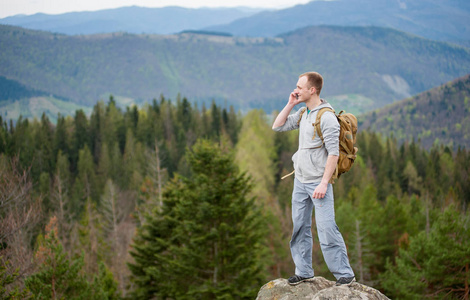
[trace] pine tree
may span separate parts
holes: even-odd
[[[270,266],[271,272],[274,277],[280,277],[282,273],[287,273],[292,271],[290,251],[287,242],[291,236],[292,232],[291,221],[291,214],[287,214],[282,210],[278,200],[273,195],[275,176],[275,166],[274,161],[277,159],[276,154],[274,132],[265,120],[265,113],[261,110],[252,110],[244,117],[241,131],[239,137],[240,142],[236,148],[236,162],[242,171],[245,171],[256,183],[251,193],[266,208],[263,215],[268,222],[269,233],[268,235],[271,252],[273,259],[273,265]],[[288,197],[290,201],[290,194]]]
[[[155,141],[155,151],[147,150],[145,156],[147,164],[145,170],[147,175],[140,188],[140,199],[143,203],[140,204],[137,208],[137,215],[141,224],[144,221],[143,214],[146,211],[151,209],[156,206],[162,206],[162,188],[168,177],[167,170],[162,168],[162,166],[159,147],[157,141]]]
[[[274,161],[277,160],[274,142],[274,131],[268,125],[266,121],[264,112],[260,110],[252,110],[243,118],[243,125],[239,136],[240,142],[237,146],[236,161],[241,170],[247,172],[254,180],[257,183],[252,193],[267,204],[270,193],[274,186],[274,178],[275,174],[274,167]]]
[[[178,102],[177,112],[181,119],[182,124],[185,131],[189,130],[192,124],[192,110],[191,105],[185,96],[182,101],[183,102]]]
[[[68,138],[66,123],[64,116],[58,115],[57,123],[54,134],[53,147],[53,153],[54,157],[58,157],[59,152],[62,152],[62,154],[68,157],[69,153],[70,153],[69,149]]]
[[[213,137],[217,139],[220,135],[221,121],[221,114],[220,109],[215,103],[215,101],[212,101],[211,110],[211,121],[212,119],[211,126],[211,137]]]
[[[91,299],[90,287],[86,279],[80,272],[83,265],[83,257],[71,260],[68,259],[66,254],[63,250],[62,245],[57,238],[56,218],[53,217],[46,229],[46,234],[44,240],[40,242],[39,247],[35,255],[37,265],[39,266],[39,271],[26,278],[25,285],[32,293],[34,299]]]
[[[363,253],[371,254],[366,257],[362,256],[363,282],[367,284],[375,284],[379,270],[383,267],[384,255],[384,247],[389,245],[383,243],[384,237],[382,237],[383,231],[380,227],[389,220],[384,220],[384,209],[378,201],[377,196],[377,190],[372,184],[368,184],[361,192],[360,197],[356,200],[357,212],[356,217],[360,222],[360,228],[359,235],[361,238],[362,244],[361,248]]]
[[[95,171],[95,167],[93,162],[93,158],[88,146],[86,146],[79,151],[79,157],[77,166],[78,168],[78,173],[74,184],[73,193],[72,210],[77,214],[81,213],[85,204],[86,199],[90,197],[94,200],[97,200],[99,191],[98,191]]]
[[[70,200],[69,192],[71,177],[69,169],[69,162],[66,156],[59,149],[56,166],[56,171],[53,177],[53,181],[51,195],[51,201],[53,208],[53,214],[57,216],[58,222],[59,235],[58,237],[62,242],[66,249],[70,249],[70,232],[73,226],[72,221],[77,216],[73,215],[78,212],[72,211],[71,198]]]
[[[88,282],[83,271],[84,260],[82,255],[76,258],[69,259],[60,242],[57,237],[57,218],[52,217],[49,223],[46,227],[46,234],[44,238],[39,237],[39,247],[35,254],[35,261],[38,267],[38,271],[25,279],[25,286],[31,293],[33,299],[59,299],[110,300],[119,299],[119,293],[117,290],[117,284],[112,275],[103,263],[99,263],[99,272],[96,273],[92,282]]]
[[[106,182],[107,179],[113,177],[113,166],[111,160],[110,152],[107,143],[103,143],[101,147],[101,149],[99,161],[97,169],[97,178],[99,181],[100,186],[104,186]]]
[[[410,238],[409,246],[401,248],[394,264],[389,260],[386,272],[381,275],[382,284],[389,295],[402,299],[417,299],[427,297],[469,299],[470,295],[470,238],[469,217],[459,212],[451,205],[437,218],[428,235],[424,230],[416,236]]]
[[[34,149],[35,147],[35,155],[32,168],[33,176],[36,171],[39,174],[43,172],[52,173],[54,168],[55,158],[53,151],[53,134],[52,125],[49,120],[47,116],[43,113],[39,124],[35,128],[34,140],[35,142]]]
[[[98,271],[98,263],[102,261],[108,249],[106,244],[104,242],[104,235],[102,226],[101,217],[98,213],[95,202],[94,202],[88,197],[80,220],[77,225],[78,233],[78,243],[77,248],[85,251],[84,256],[84,269],[88,274],[97,273]]]
[[[137,287],[132,295],[138,299],[158,298],[191,299],[213,299],[217,298],[236,299],[253,299],[263,280],[264,261],[262,256],[264,252],[263,241],[264,232],[261,214],[253,199],[246,198],[251,186],[245,174],[240,174],[233,162],[232,154],[223,152],[221,148],[205,140],[196,143],[186,157],[193,173],[192,178],[177,176],[168,184],[163,195],[163,207],[154,209],[138,232],[131,254],[136,262],[129,265],[133,275],[132,279]]]
[[[102,149],[103,137],[103,130],[104,122],[105,106],[103,101],[98,101],[93,108],[93,111],[90,117],[90,128],[91,150],[95,161],[98,161],[101,154]]]
[[[122,133],[123,129],[123,115],[120,109],[117,107],[113,97],[110,95],[110,100],[106,108],[105,116],[103,122],[104,122],[101,133],[103,138],[102,142],[106,142],[110,148],[113,144],[117,143],[121,151],[124,147],[125,139],[125,131]],[[120,137],[123,135],[122,139],[122,141]]]
[[[152,128],[153,126],[153,122],[157,117],[157,115],[150,105],[141,110],[139,111],[140,115],[138,121],[136,131],[136,138],[142,143],[147,146],[151,145],[153,141],[153,136],[154,136]]]
[[[16,282],[20,277],[18,270],[16,270],[11,274],[9,274],[7,265],[10,264],[8,260],[4,261],[3,257],[0,257],[0,299],[10,300],[11,299],[29,299],[31,295],[29,293],[28,289],[24,289],[17,286],[12,287],[10,286]]]
[[[76,174],[79,157],[79,151],[86,146],[90,149],[90,140],[89,127],[88,120],[83,110],[77,110],[74,120],[74,134],[72,138],[72,146],[70,147],[71,153],[71,166],[73,171]]]
[[[0,115],[0,153],[8,153],[9,143],[8,127],[6,121],[5,123]]]
[[[94,299],[99,300],[116,300],[121,299],[120,294],[117,283],[112,273],[106,266],[103,262],[99,262],[99,272],[95,277],[93,281],[92,287]]]
[[[123,155],[122,159],[123,171],[123,175],[125,179],[122,186],[124,188],[130,188],[130,180],[133,174],[138,168],[136,160],[135,141],[134,136],[131,129],[128,127],[126,135],[126,141]]]
[[[129,214],[133,207],[133,201],[126,199],[112,181],[113,180],[108,179],[101,199],[100,214],[100,222],[108,249],[103,254],[105,260],[109,263],[111,271],[115,274],[118,282],[122,284],[121,288],[124,289],[124,281],[128,275],[126,264],[126,256],[128,247],[128,244],[124,242],[126,234],[122,225]]]

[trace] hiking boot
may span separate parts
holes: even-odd
[[[291,285],[296,285],[300,283],[308,280],[314,278],[314,276],[310,277],[302,277],[297,275],[293,275],[295,276],[291,276],[288,280],[288,283]]]
[[[355,277],[342,277],[338,279],[336,283],[336,286],[346,285],[349,286],[354,282],[355,282]]]

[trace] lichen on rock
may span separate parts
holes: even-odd
[[[389,298],[384,295],[379,291],[371,287],[355,282],[349,286],[336,286],[334,281],[328,280],[322,277],[316,277],[314,278],[294,286],[289,285],[286,279],[277,279],[269,282],[261,288],[256,299],[259,300],[294,300],[307,299],[316,300],[365,299],[375,299],[380,300]]]

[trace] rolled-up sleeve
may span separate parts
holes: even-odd
[[[338,122],[337,117],[331,112],[327,112],[323,114],[321,120],[321,124],[320,124],[326,149],[328,153],[328,155],[339,156],[339,142],[340,126]]]
[[[293,130],[299,128],[299,122],[300,114],[303,109],[299,109],[298,111],[293,114],[290,114],[287,119],[285,123],[281,126],[272,129],[275,131],[280,132],[281,132]]]

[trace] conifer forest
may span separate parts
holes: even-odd
[[[97,102],[89,116],[79,109],[71,116],[59,116],[54,124],[45,115],[39,119],[0,120],[0,299],[255,299],[261,286],[271,280],[292,275],[295,271],[288,246],[292,229],[290,204],[293,176],[281,180],[282,176],[292,171],[291,157],[298,147],[298,132],[276,133],[271,128],[273,116],[255,109],[242,113],[215,103],[197,104],[183,97],[169,99],[162,96],[141,107],[119,108],[111,95],[108,101]],[[369,131],[359,131],[357,137],[358,157],[351,171],[341,176],[334,185],[336,220],[347,245],[349,257],[358,281],[378,289],[392,299],[470,299],[470,219],[468,208],[470,201],[470,152],[464,148],[451,148],[437,144],[425,149],[416,141],[399,142],[393,137]],[[315,275],[334,280],[325,264],[313,225],[314,248],[313,255]]]

